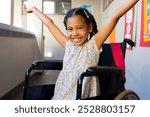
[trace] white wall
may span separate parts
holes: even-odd
[[[150,51],[150,47],[141,47],[140,45],[140,41],[141,19],[141,3],[139,2],[138,16],[137,20],[138,20],[137,30],[136,47],[132,50],[134,51],[128,51],[127,54],[126,59],[126,63],[127,71],[126,69],[127,75],[126,73],[127,78],[127,82],[126,87],[127,87],[134,90],[140,95],[141,99],[150,99],[150,95],[149,91],[150,87],[149,83],[150,83]]]
[[[45,44],[44,42],[45,48],[44,46],[45,50],[44,54],[47,59],[58,60],[62,60],[64,55],[64,49],[55,39],[52,34],[51,34],[46,26],[45,25],[43,31],[45,38]],[[64,25],[63,23],[64,15],[48,15],[61,30],[64,34],[66,34],[66,30]]]
[[[38,44],[40,51],[41,55],[41,59],[44,59],[44,46],[43,31],[43,26],[42,22],[38,19],[36,15],[31,13],[32,14],[27,14],[27,30],[31,31],[32,32],[36,35]],[[38,0],[38,3],[37,0],[28,0],[28,3],[29,7],[36,6],[41,12],[43,8],[43,0]]]

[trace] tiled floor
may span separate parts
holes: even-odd
[[[48,84],[54,84],[56,82],[58,75],[60,71],[55,70],[51,70],[49,71],[45,71],[42,73],[35,73],[32,77],[30,82],[32,86],[33,85]],[[1,98],[4,100],[22,100],[23,98],[23,87],[24,83],[21,84],[7,94],[7,95]]]

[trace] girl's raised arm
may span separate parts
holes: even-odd
[[[67,40],[67,38],[60,30],[53,22],[52,19],[51,19],[40,11],[35,7],[33,7],[29,9],[27,9],[25,4],[24,3],[23,8],[24,12],[29,13],[33,13],[31,12],[35,13],[35,14],[48,28],[57,41],[58,41],[64,48]]]
[[[101,48],[101,46],[103,43],[108,37],[113,30],[117,23],[120,17],[122,16],[136,4],[139,0],[127,0],[124,4],[117,9],[112,16],[108,21],[106,24],[107,25],[104,25],[98,33],[96,33],[94,37],[96,41],[98,49],[99,48]]]

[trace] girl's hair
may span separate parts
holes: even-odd
[[[73,16],[78,15],[82,16],[85,20],[86,23],[89,24],[91,23],[93,26],[93,30],[90,34],[90,38],[91,40],[92,36],[98,32],[97,25],[94,17],[87,9],[83,8],[79,8],[81,7],[77,8],[76,8],[69,10],[64,18],[64,24],[67,30],[67,22],[68,18],[72,17]]]

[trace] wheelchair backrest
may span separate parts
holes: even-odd
[[[111,46],[112,45],[107,43],[106,45],[106,43],[102,45],[102,50],[103,50],[100,55],[99,62],[99,64],[97,65],[102,66],[114,66],[115,68],[116,65],[112,50]],[[120,42],[122,43],[118,43],[120,44],[123,56],[125,59],[126,46],[126,42]],[[115,44],[119,44],[117,43],[112,43]]]
[[[125,76],[123,79],[122,76],[113,75],[107,74],[102,75],[104,74],[102,74],[99,79],[100,79],[100,87],[102,97],[103,95],[107,96],[107,95],[109,96],[104,98],[111,98],[121,91],[125,89],[124,86],[125,80]],[[99,62],[99,66],[104,66],[117,67],[116,61],[115,61],[113,52],[111,51],[114,51],[111,44],[106,44],[106,43],[102,45],[102,51],[100,55]],[[121,51],[120,51],[123,57],[121,58],[123,59],[122,62],[124,62],[125,55],[126,51],[126,41],[124,41],[120,43],[112,43],[115,44],[120,44]]]

